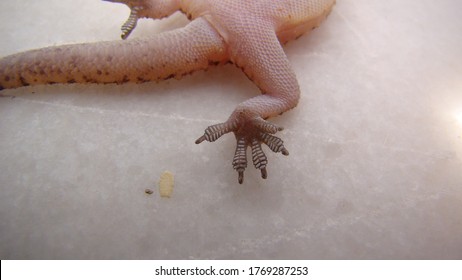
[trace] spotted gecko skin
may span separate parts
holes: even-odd
[[[130,18],[122,25],[122,39],[126,39],[135,27],[139,18],[147,18],[158,19],[169,16],[178,10],[182,12],[192,21],[182,28],[148,37],[107,42],[67,45],[51,47],[14,54],[0,59],[0,90],[42,84],[65,83],[116,83],[156,81],[185,75],[198,70],[207,69],[209,66],[231,62],[241,69],[261,90],[262,95],[251,98],[238,105],[226,122],[209,126],[201,137],[195,141],[198,144],[205,141],[213,142],[226,133],[233,132],[236,138],[237,144],[232,166],[238,173],[238,181],[242,184],[247,163],[247,151],[250,146],[254,166],[261,171],[262,179],[267,177],[267,158],[261,147],[262,142],[274,152],[280,152],[285,155],[289,154],[281,139],[273,135],[283,129],[265,120],[272,117],[279,115],[295,107],[300,97],[300,90],[296,77],[280,44],[295,39],[318,26],[330,12],[336,0],[116,0],[104,0],[126,4],[131,10]]]

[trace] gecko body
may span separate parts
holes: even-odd
[[[219,64],[231,62],[240,68],[261,90],[262,94],[240,103],[225,122],[209,126],[203,135],[196,140],[197,144],[206,141],[213,142],[226,133],[233,132],[236,138],[237,144],[232,166],[238,173],[238,181],[242,184],[247,163],[247,151],[250,146],[254,166],[260,170],[263,178],[267,177],[267,158],[260,145],[265,144],[274,152],[288,153],[281,139],[273,135],[283,129],[266,120],[296,107],[300,96],[300,90],[296,77],[280,44],[294,39],[319,25],[330,12],[336,0],[146,0],[104,0],[126,4],[132,10],[129,17],[122,27],[122,38],[126,39],[135,27],[138,19],[143,18],[159,19],[170,15],[177,11],[182,12],[192,21],[183,28],[143,38],[106,42],[55,46],[11,55],[0,59],[0,90],[40,84],[67,83],[116,83],[156,81],[181,76]]]

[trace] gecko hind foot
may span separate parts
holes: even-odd
[[[241,125],[226,122],[210,126],[206,129],[204,135],[197,139],[195,143],[199,144],[204,141],[213,142],[223,135],[232,131],[235,135],[237,144],[232,164],[234,169],[238,172],[238,180],[241,185],[244,179],[244,172],[247,166],[247,148],[250,147],[252,154],[252,161],[256,169],[260,170],[262,179],[267,179],[267,172],[266,168],[268,161],[266,156],[261,146],[262,143],[268,146],[273,152],[278,153],[280,152],[284,155],[289,155],[288,150],[284,147],[283,140],[275,136],[271,135],[284,129],[275,125],[260,118],[256,118]]]

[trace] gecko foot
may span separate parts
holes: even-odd
[[[136,1],[122,0],[102,0],[104,1],[118,3],[122,3],[126,5],[130,8],[130,14],[128,18],[124,23],[121,28],[122,33],[121,36],[122,39],[127,39],[128,37],[135,28],[137,24],[138,19],[142,16],[140,16],[140,11],[144,10],[144,6],[140,5],[132,4],[134,3],[131,3]]]
[[[213,142],[223,135],[232,131],[235,135],[237,144],[232,164],[234,169],[238,172],[238,180],[241,185],[244,179],[244,172],[247,166],[247,148],[250,147],[252,154],[252,160],[255,168],[260,170],[263,179],[267,179],[267,172],[266,168],[268,161],[266,156],[262,149],[261,144],[264,143],[274,152],[278,153],[280,152],[284,155],[289,155],[289,153],[283,144],[283,140],[275,136],[271,135],[283,129],[259,117],[245,122],[243,124],[235,122],[233,123],[226,122],[210,126],[206,129],[204,135],[197,139],[195,143],[199,144],[204,141]]]

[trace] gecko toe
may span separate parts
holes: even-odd
[[[267,145],[273,152],[277,153],[281,152],[283,155],[288,156],[289,154],[288,150],[284,147],[284,145],[283,140],[275,136],[265,133],[261,133],[260,136],[261,141]]]
[[[215,141],[223,135],[230,132],[234,130],[236,126],[227,122],[223,123],[221,123],[207,127],[203,135],[196,140],[194,143],[199,144],[204,141],[213,142]]]
[[[130,9],[130,14],[128,18],[121,27],[122,35],[121,33],[121,38],[124,40],[128,38],[137,25],[138,20],[140,17],[139,12],[144,9],[144,7],[140,5],[136,5],[127,0],[102,0],[104,1],[116,3],[121,3],[127,5]]]
[[[253,121],[253,124],[255,127],[256,128],[262,132],[272,134],[274,134],[278,132],[283,130],[283,127],[278,126],[265,120],[261,118],[258,118]]]
[[[252,156],[253,163],[256,169],[258,169],[261,171],[261,175],[263,179],[267,179],[267,173],[266,168],[268,161],[266,156],[262,149],[261,144],[257,139],[253,139],[251,144]]]
[[[139,11],[143,9],[143,7],[139,6],[133,6],[135,7],[130,7],[131,11],[129,16],[128,18],[122,26],[121,28],[122,34],[121,33],[121,38],[125,40],[130,35],[137,25],[138,20],[139,18],[139,14],[138,16]]]
[[[238,180],[241,185],[243,182],[244,176],[244,172],[247,166],[247,144],[245,139],[244,138],[240,138],[237,140],[237,144],[235,154],[233,160],[233,167],[238,173]]]

